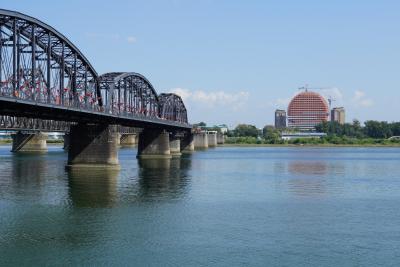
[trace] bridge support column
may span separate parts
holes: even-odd
[[[137,144],[136,139],[136,134],[128,133],[130,134],[122,134],[120,140],[120,145],[123,146],[135,146]]]
[[[184,153],[191,153],[195,150],[194,141],[194,135],[191,133],[187,133],[181,140],[181,152]]]
[[[122,134],[121,133],[117,133],[117,136],[116,140],[117,146],[120,146],[121,144],[121,140]]]
[[[217,144],[220,145],[224,144],[225,140],[225,137],[223,133],[217,133]]]
[[[209,147],[216,147],[217,145],[217,133],[215,132],[209,132],[208,134],[207,132],[208,146]]]
[[[17,132],[17,133],[12,135],[12,152],[46,152],[47,150],[47,134],[41,133],[42,132],[36,133],[28,133]]]
[[[181,150],[181,140],[177,137],[172,134],[171,133],[169,142],[170,148],[170,152],[172,157],[178,157],[182,155]]]
[[[70,139],[70,135],[69,133],[65,133],[63,138],[64,140],[63,149],[68,151],[69,147],[70,143],[69,145]]]
[[[142,159],[151,158],[171,158],[170,146],[169,137],[169,133],[161,130],[155,129],[144,129],[139,135],[138,152],[137,157]]]
[[[197,149],[204,149],[208,148],[208,138],[207,133],[195,133],[194,136],[194,148]]]
[[[68,168],[97,168],[118,169],[120,168],[118,158],[118,150],[117,139],[119,138],[119,134],[117,131],[116,126],[93,124],[79,124],[71,126],[70,132],[70,144],[68,152]]]

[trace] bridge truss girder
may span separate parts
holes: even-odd
[[[0,130],[19,130],[34,131],[57,132],[69,132],[70,127],[73,123],[62,121],[46,120],[35,118],[20,117],[10,116],[0,116]]]
[[[34,18],[15,12],[0,9],[0,95],[37,102],[56,105],[97,109],[102,104],[97,82],[97,73],[81,52],[63,35],[48,25]]]
[[[151,83],[143,76],[137,73],[131,72],[115,72],[103,74],[99,78],[100,90],[103,96],[104,102],[104,107],[107,113],[114,114],[127,114],[138,115],[157,118],[159,113],[159,103],[157,94]]]
[[[171,120],[183,123],[188,123],[187,112],[186,108],[180,96],[177,95],[172,93],[164,93],[159,95],[160,111],[160,117],[167,120]]]
[[[119,125],[130,127],[146,127],[153,128],[162,127],[171,129],[190,129],[187,119],[186,109],[181,99],[177,96],[165,99],[161,101],[154,88],[146,78],[138,73],[128,72],[115,72],[104,74],[100,78],[86,57],[67,38],[50,26],[32,17],[17,12],[0,9],[0,114],[12,117],[25,117],[25,125],[29,124],[33,127],[45,121],[64,121],[74,123],[101,123]],[[29,118],[37,118],[37,122],[33,120],[28,122]]]

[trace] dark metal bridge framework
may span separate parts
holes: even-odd
[[[142,75],[132,72],[117,72],[107,73],[99,76],[93,67],[82,53],[67,38],[50,26],[32,17],[16,12],[0,9],[0,114],[14,125],[37,125],[38,118],[43,127],[52,120],[64,122],[71,122],[96,123],[114,124],[131,127],[163,128],[167,130],[190,130],[191,126],[188,122],[186,108],[181,98],[174,94],[163,94],[159,95],[149,81]],[[19,119],[12,117],[25,117]]]

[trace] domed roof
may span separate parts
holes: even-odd
[[[307,112],[305,113],[312,112],[322,112],[328,114],[329,110],[329,107],[327,102],[324,97],[323,97],[319,94],[315,92],[309,91],[305,91],[296,95],[291,101],[288,108],[288,115],[296,115],[293,113],[303,112],[301,113]]]

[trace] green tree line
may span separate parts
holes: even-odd
[[[325,133],[329,136],[347,137],[364,138],[370,138],[381,139],[388,138],[394,136],[400,136],[400,122],[389,123],[385,121],[376,121],[370,120],[365,122],[363,127],[358,120],[354,120],[353,123],[340,124],[337,122],[324,122],[316,126],[317,131]]]
[[[332,144],[355,145],[388,145],[400,143],[400,140],[388,140],[389,137],[396,136],[400,136],[400,122],[396,122],[390,123],[382,121],[366,121],[363,126],[358,120],[355,120],[351,123],[340,124],[337,122],[324,122],[316,126],[316,131],[326,133],[327,136],[320,138],[300,138],[287,141],[281,139],[282,131],[296,131],[292,129],[276,129],[275,127],[267,125],[261,131],[253,125],[245,124],[239,124],[235,129],[228,132],[227,143],[246,144],[318,144],[327,145]]]

